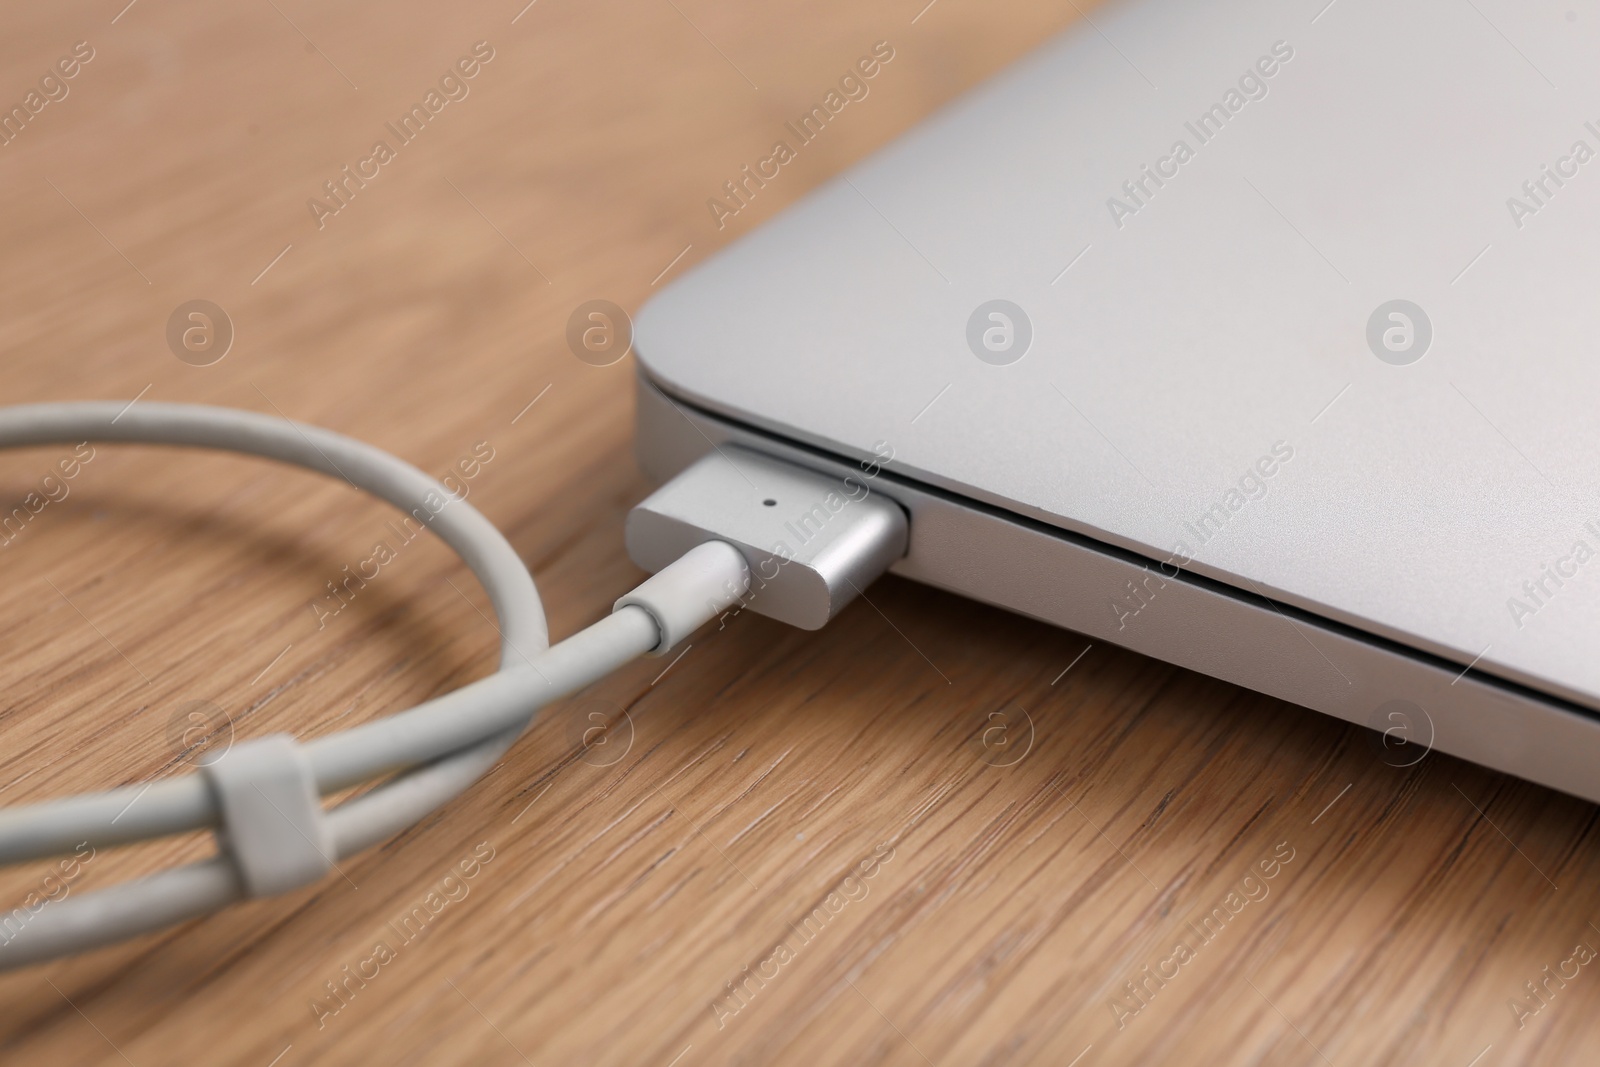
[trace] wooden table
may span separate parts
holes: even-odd
[[[316,885],[88,956],[0,977],[0,1061],[9,1064],[1003,1064],[1497,1064],[1595,1062],[1600,1044],[1600,866],[1592,806],[1437,755],[1397,769],[1354,727],[903,581],[887,580],[822,633],[801,633],[749,614],[697,636],[681,660],[640,662],[547,713],[499,767],[456,803]],[[711,0],[350,5],[106,1],[87,5],[10,5],[0,101],[18,103],[84,41],[0,152],[0,380],[7,402],[84,398],[200,401],[287,415],[365,438],[439,474],[478,450],[469,498],[505,531],[536,574],[557,636],[594,621],[641,576],[622,551],[622,517],[648,489],[631,457],[632,360],[594,368],[566,348],[567,316],[591,298],[635,308],[660,285],[1076,18],[1073,5],[1019,1],[736,4]],[[0,802],[13,804],[193,770],[196,739],[322,733],[391,713],[492,670],[497,642],[481,589],[433,537],[409,543],[345,604],[327,591],[390,534],[388,511],[331,481],[229,456],[102,446],[62,478],[63,448],[8,453],[0,470],[5,500],[38,502],[0,548],[5,646]],[[720,230],[705,201],[879,40],[896,53],[860,102]],[[4,872],[8,904],[50,885],[74,895],[209,851],[201,835],[85,858],[64,882],[48,862]],[[225,357],[203,320],[168,320],[192,299],[220,306],[234,333]],[[392,131],[416,102],[428,121],[408,140]]]

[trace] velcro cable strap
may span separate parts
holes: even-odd
[[[226,755],[203,769],[218,802],[222,818],[218,834],[220,845],[234,862],[248,896],[259,897],[277,894],[317,881],[333,867],[332,846],[311,769],[300,747],[286,734],[276,734],[235,745]]]

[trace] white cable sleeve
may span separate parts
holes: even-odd
[[[663,569],[617,601],[614,608],[619,611],[632,607],[642,608],[653,618],[660,635],[659,645],[649,651],[661,656],[726,607],[715,600],[704,602],[700,598],[708,584],[732,575],[731,588],[746,589],[749,584],[749,568],[740,550],[722,540],[707,540],[683,552],[674,564]]]

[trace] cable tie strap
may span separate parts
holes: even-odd
[[[256,897],[275,895],[319,880],[333,866],[331,842],[311,768],[302,750],[288,734],[274,734],[237,745],[223,757],[203,769],[217,799],[222,818],[218,835],[220,847],[232,858],[248,896]]]

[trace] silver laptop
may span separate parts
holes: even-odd
[[[910,550],[894,572],[1373,728],[1393,762],[1412,762],[1434,748],[1600,802],[1600,151],[1600,35],[1557,5],[1140,1],[1096,8],[1072,30],[676,281],[637,316],[639,456],[663,480],[724,441],[836,473],[863,475],[911,515]]]

